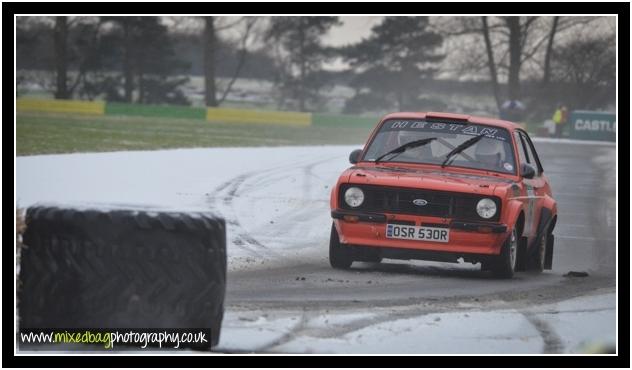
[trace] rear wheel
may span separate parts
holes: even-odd
[[[500,278],[512,278],[516,269],[518,254],[518,240],[516,227],[514,228],[502,247],[500,256],[498,256],[496,261],[491,267],[493,275]]]
[[[481,263],[481,271],[491,271],[492,269],[493,263],[489,261],[484,261],[482,262]]]
[[[338,234],[334,224],[332,223],[330,239],[329,252],[329,256],[330,264],[333,268],[340,269],[349,269],[353,261],[349,252],[349,251],[344,249],[340,242]]]

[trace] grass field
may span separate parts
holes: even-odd
[[[84,152],[98,152],[128,150],[144,150],[176,148],[253,146],[265,146],[335,144],[363,144],[370,134],[370,127],[293,127],[277,125],[211,123],[199,120],[114,116],[89,116],[58,114],[30,113],[18,112],[16,120],[16,151],[18,156],[42,154]]]

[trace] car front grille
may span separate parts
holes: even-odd
[[[484,221],[498,221],[500,213],[500,200],[496,197],[471,194],[419,189],[400,188],[365,185],[343,184],[339,193],[339,203],[343,209],[370,212],[380,212],[448,218],[454,219]],[[485,196],[495,201],[497,208],[497,213],[490,219],[482,219],[476,211],[477,202]],[[344,194],[347,189],[354,186],[363,190],[365,199],[361,207],[353,208],[348,206],[344,200]],[[426,201],[426,205],[418,205],[414,203],[415,199]]]

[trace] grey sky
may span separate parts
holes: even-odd
[[[342,25],[331,29],[329,33],[325,36],[324,41],[327,45],[338,46],[356,42],[369,35],[372,27],[380,22],[383,17],[379,16],[375,17],[359,16],[343,16],[339,18],[343,23]]]

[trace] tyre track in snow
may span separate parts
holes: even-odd
[[[525,310],[523,307],[541,303],[551,303],[550,298],[539,297],[539,302],[523,298],[517,301],[510,300],[506,301],[499,296],[494,296],[487,302],[482,302],[486,299],[473,301],[468,305],[461,305],[464,301],[463,297],[456,297],[439,300],[432,300],[411,305],[404,302],[398,302],[403,306],[374,306],[367,302],[352,304],[357,308],[350,310],[350,304],[339,308],[343,311],[337,311],[333,306],[325,305],[319,305],[315,307],[297,306],[294,316],[300,320],[280,337],[269,343],[247,352],[264,353],[276,353],[283,352],[283,345],[301,338],[330,339],[338,339],[361,330],[400,320],[417,319],[448,313],[462,314],[466,316],[472,312],[481,312],[495,310],[512,315],[521,315],[532,325],[542,340],[543,344],[541,353],[547,354],[564,353],[566,349],[560,336],[548,322],[537,316],[542,314],[576,313],[602,311],[607,308],[551,310]],[[321,316],[353,314],[371,307],[371,313],[364,317],[328,325],[311,321]],[[558,297],[552,301],[562,300],[581,296],[580,291],[563,297]],[[245,351],[235,348],[221,348],[221,350],[230,353],[240,353]],[[257,308],[268,312],[265,305]]]
[[[301,234],[305,230],[302,223],[313,222],[316,213],[319,213],[321,206],[323,209],[323,213],[328,214],[329,207],[328,198],[328,194],[331,188],[325,187],[327,196],[320,200],[314,193],[314,184],[312,178],[323,180],[313,172],[314,167],[339,158],[337,157],[331,157],[310,162],[310,163],[293,168],[290,170],[300,170],[302,183],[301,188],[301,193],[297,198],[296,204],[291,207],[286,211],[280,214],[275,216],[275,227],[263,227],[256,230],[257,234],[267,238],[277,238],[281,235]],[[318,240],[307,240],[303,239],[299,241],[305,246],[313,246],[322,242]],[[285,247],[294,248],[294,243],[290,240],[291,245]],[[279,179],[284,181],[285,177]],[[326,232],[322,235],[329,235]],[[326,255],[325,250],[322,255]]]
[[[207,198],[209,207],[223,215],[232,231],[228,236],[233,245],[246,251],[256,257],[263,258],[278,258],[283,257],[276,251],[270,248],[253,236],[252,232],[242,225],[235,203],[244,193],[253,188],[272,185],[276,182],[286,179],[287,173],[297,169],[301,170],[305,173],[317,177],[313,172],[313,167],[338,158],[338,156],[329,157],[314,160],[302,161],[257,171],[246,172],[223,183],[214,189]],[[310,212],[309,207],[299,207],[292,208],[289,212],[283,213],[281,220],[290,221],[262,231],[256,235],[273,236],[278,236],[280,232],[286,233],[292,227],[296,220],[304,219]],[[299,199],[308,199],[311,191],[310,181],[304,181],[302,194]]]
[[[262,257],[261,248],[265,248],[262,244],[258,242],[245,231],[237,219],[232,211],[232,201],[240,186],[248,177],[252,176],[252,173],[247,173],[236,177],[220,185],[213,192],[214,195],[208,197],[209,206],[213,209],[217,209],[226,219],[227,226],[237,230],[237,235],[231,239],[233,245],[245,250],[255,256]],[[224,207],[218,207],[217,200],[221,198],[221,203]]]
[[[554,329],[550,324],[543,320],[539,318],[534,314],[530,312],[526,311],[522,311],[521,313],[538,332],[540,335],[544,343],[544,347],[542,353],[549,354],[564,353],[564,346],[561,339]]]

